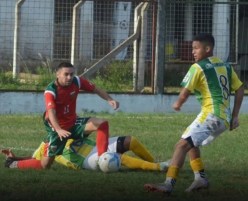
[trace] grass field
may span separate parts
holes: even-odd
[[[175,190],[170,197],[160,194],[144,192],[143,185],[150,182],[162,182],[165,178],[165,174],[160,172],[153,172],[131,171],[124,170],[117,173],[107,174],[84,170],[76,171],[68,169],[55,163],[50,170],[27,170],[23,171],[4,168],[4,155],[0,156],[2,163],[0,167],[0,201],[19,200],[31,201],[36,200],[48,201],[83,200],[102,200],[106,201],[115,200],[122,200],[131,201],[135,200],[152,201],[168,200],[175,201],[183,200],[198,201],[247,200],[248,196],[248,176],[247,172],[248,162],[248,155],[247,151],[248,143],[247,139],[248,121],[248,115],[241,115],[240,120],[241,126],[236,130],[232,132],[227,131],[208,146],[202,148],[202,157],[204,161],[207,175],[210,181],[210,190],[191,194],[184,193],[184,191],[193,180],[193,174],[189,166],[188,159],[179,175]],[[186,114],[174,113],[162,115],[163,114],[129,114],[118,113],[114,114],[84,114],[108,119],[110,123],[110,131],[112,136],[117,135],[132,135],[138,137],[150,150],[158,161],[168,160],[173,152],[174,145],[180,137],[183,130],[194,118],[196,114]],[[0,148],[12,148],[15,153],[22,156],[26,155],[30,155],[39,144],[43,138],[45,132],[43,127],[41,115],[0,115]],[[91,137],[95,138],[94,133]]]

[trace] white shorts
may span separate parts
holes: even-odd
[[[204,115],[206,114],[200,113],[193,122],[189,125],[185,131],[182,136],[182,139],[187,139],[185,138],[191,137],[194,146],[196,147],[206,145],[213,141],[213,140],[227,129],[226,121],[212,114]]]
[[[83,163],[83,167],[81,168],[91,170],[96,170],[98,169],[98,165],[97,162],[99,157],[98,156],[97,148],[96,145],[85,159]],[[117,141],[118,137],[111,137],[110,139],[109,137],[109,141],[108,150],[110,152],[117,152]]]

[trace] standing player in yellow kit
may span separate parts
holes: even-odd
[[[194,37],[192,45],[193,50],[192,51],[195,61],[184,78],[181,84],[183,88],[180,93],[178,98],[173,105],[174,110],[179,111],[191,93],[195,94],[201,105],[201,111],[193,122],[187,127],[178,143],[176,144],[171,163],[168,169],[164,183],[156,184],[149,183],[144,185],[144,188],[149,191],[162,192],[168,194],[172,193],[180,168],[183,166],[185,159],[187,153],[189,157],[191,167],[194,173],[194,182],[186,189],[186,193],[203,188],[208,188],[209,184],[205,174],[204,167],[200,154],[200,146],[208,144],[227,129],[233,130],[239,126],[238,117],[243,98],[244,90],[243,85],[232,67],[217,57],[213,56],[214,42],[215,44],[214,37],[210,34],[200,34]],[[230,106],[230,98],[232,90],[235,92],[234,99],[234,104],[232,112]]]

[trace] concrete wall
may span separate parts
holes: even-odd
[[[143,95],[121,94],[111,94],[112,97],[120,102],[120,107],[118,111],[128,113],[165,113],[174,112],[171,106],[177,98],[177,95]],[[21,114],[40,113],[44,113],[44,106],[43,93],[41,92],[35,93],[37,92],[0,92],[0,114]],[[88,112],[103,112],[114,113],[115,111],[109,106],[107,102],[103,100],[95,94],[80,93],[78,98],[77,113]],[[190,96],[188,100],[182,108],[181,112],[186,112],[195,113],[199,112],[200,108],[199,104],[194,96]],[[241,113],[248,114],[248,99],[247,95],[244,99],[241,109]],[[233,96],[232,98],[232,104],[233,102]]]

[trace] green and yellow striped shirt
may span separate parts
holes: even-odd
[[[229,123],[231,118],[230,102],[230,98],[231,92],[237,90],[242,84],[234,70],[228,63],[224,63],[223,61],[216,57],[210,57],[192,65],[183,80],[181,86],[186,88],[193,93],[194,93],[201,104],[201,108],[202,112],[207,114],[211,113],[225,120]]]

